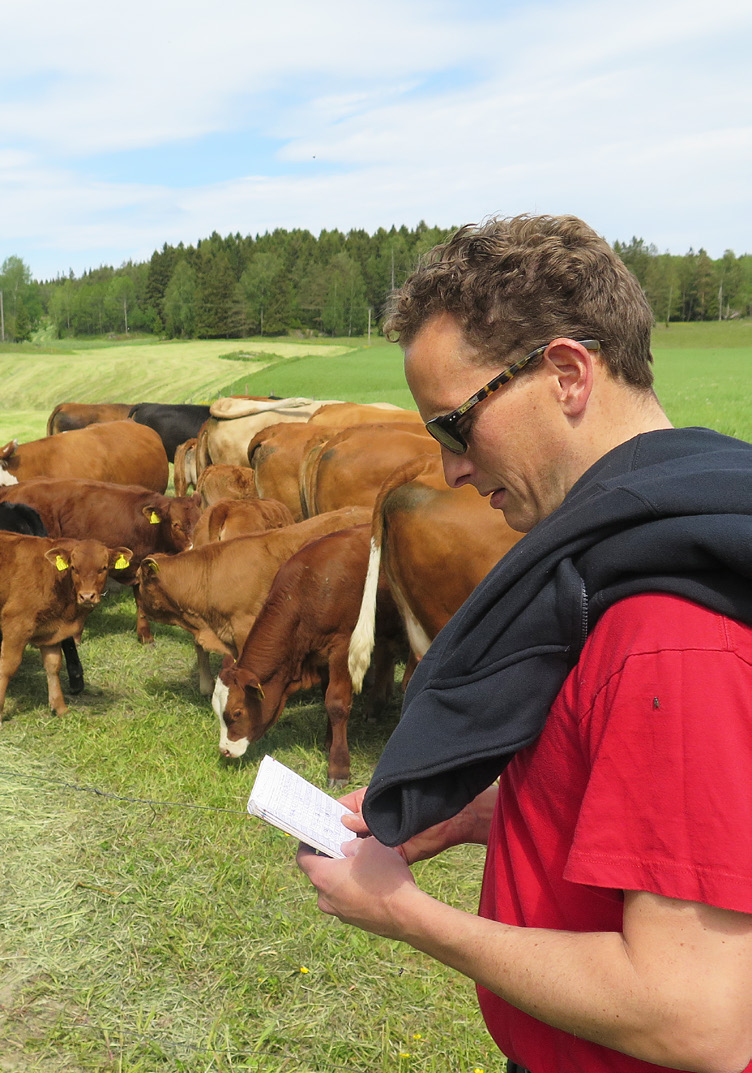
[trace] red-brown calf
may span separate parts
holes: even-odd
[[[138,566],[145,556],[157,552],[171,554],[191,548],[194,527],[199,517],[198,497],[168,497],[141,487],[70,478],[39,478],[0,490],[0,502],[23,502],[37,510],[50,536],[79,539],[94,538],[108,546],[125,545],[132,549],[131,564],[128,569],[113,575],[118,582],[133,586],[137,609],[137,633],[142,644],[154,642],[148,622],[141,609],[136,574]]]
[[[120,563],[126,567],[132,552],[126,547],[111,549],[95,540],[78,541],[29,536],[0,532],[0,629],[3,633],[0,651],[0,720],[9,681],[19,667],[25,646],[30,643],[40,648],[48,682],[49,706],[58,714],[63,714],[67,709],[62,693],[59,677],[61,662],[60,642],[69,637],[79,638],[87,616],[98,604],[110,569]]]
[[[285,527],[206,545],[175,556],[149,556],[143,560],[139,573],[141,596],[146,613],[154,620],[180,626],[192,634],[197,646],[200,690],[211,696],[213,685],[206,653],[210,650],[237,657],[265,600],[279,567],[304,545],[330,532],[367,522],[368,512],[358,508],[349,508]]]
[[[77,477],[127,485],[135,483],[161,493],[165,491],[169,478],[169,464],[161,439],[155,431],[130,419],[91,424],[87,427],[21,444],[12,441],[0,448],[0,467],[21,482],[34,477]]]
[[[357,619],[369,555],[369,528],[368,524],[327,535],[297,552],[279,570],[264,605],[235,664],[227,657],[217,679],[212,703],[220,724],[220,751],[227,757],[240,757],[251,742],[259,740],[277,720],[291,694],[322,682],[328,722],[326,744],[329,755],[329,786],[342,788],[349,780],[351,766],[346,731],[354,693],[346,662],[350,637]],[[407,649],[401,620],[385,582],[378,592],[374,680],[366,717],[370,717],[387,701],[393,684],[395,660]]]

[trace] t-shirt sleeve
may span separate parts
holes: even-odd
[[[643,891],[752,913],[752,667],[747,649],[740,653],[732,643],[677,649],[656,647],[632,654],[597,687],[580,725],[581,746],[589,760],[590,772],[564,874],[568,881],[602,887]]]

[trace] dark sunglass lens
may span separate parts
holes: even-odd
[[[457,454],[462,454],[466,451],[467,447],[466,443],[462,440],[458,434],[449,431],[441,425],[432,421],[427,424],[426,427],[430,434],[444,447],[451,452]]]

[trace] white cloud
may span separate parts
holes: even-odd
[[[752,94],[747,73],[752,12],[746,0],[638,0],[628,8],[582,0],[484,8],[476,4],[350,0],[288,1],[263,7],[244,0],[217,0],[209,7],[194,0],[135,0],[124,9],[81,0],[62,5],[30,0],[4,13],[4,59],[0,87],[0,260],[10,252],[23,256],[37,276],[147,256],[164,242],[193,242],[212,231],[252,233],[275,227],[375,227],[425,220],[447,226],[502,211],[576,211],[611,238],[638,235],[676,252],[703,244],[716,256],[726,247],[752,251],[749,199]],[[233,130],[244,151],[221,162],[225,181],[190,184],[190,165],[171,181],[165,172],[171,146]],[[248,164],[248,148],[259,135],[279,146],[273,174]],[[124,171],[116,154],[143,149],[143,182]],[[98,179],[87,158],[95,154],[117,181]],[[149,147],[161,151],[160,182],[149,168]],[[197,166],[205,149],[196,141]]]

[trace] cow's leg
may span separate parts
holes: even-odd
[[[71,694],[78,694],[82,692],[84,688],[84,677],[83,668],[78,653],[76,642],[71,636],[62,641],[61,647],[65,659],[69,685],[69,690]]]
[[[417,666],[420,659],[411,648],[405,668],[401,685],[401,687],[403,694]]]
[[[14,644],[8,639],[7,630],[0,646],[0,724],[2,720],[2,714],[8,683],[20,666],[25,645],[23,641],[19,644]]]
[[[139,642],[143,644],[154,644],[154,638],[151,632],[149,623],[140,600],[140,591],[137,583],[132,586],[136,605],[137,617],[137,633]]]
[[[366,703],[364,716],[366,722],[374,721],[387,704],[390,698],[394,682],[395,659],[389,645],[383,641],[377,639],[375,644],[373,661],[374,669],[373,679]]]
[[[209,655],[207,650],[197,643],[195,643],[199,682],[199,687],[201,695],[206,696],[212,696],[214,689],[214,680],[211,673],[210,666]]]
[[[350,776],[350,757],[347,739],[347,725],[352,704],[352,685],[347,666],[347,646],[343,651],[333,656],[329,663],[329,682],[326,690],[325,703],[328,720],[326,746],[329,754],[328,773],[328,784],[330,789],[341,789],[348,783]]]
[[[44,667],[47,677],[49,707],[59,715],[65,714],[68,710],[62,691],[59,675],[62,664],[62,652],[60,644],[40,646],[40,650]]]

